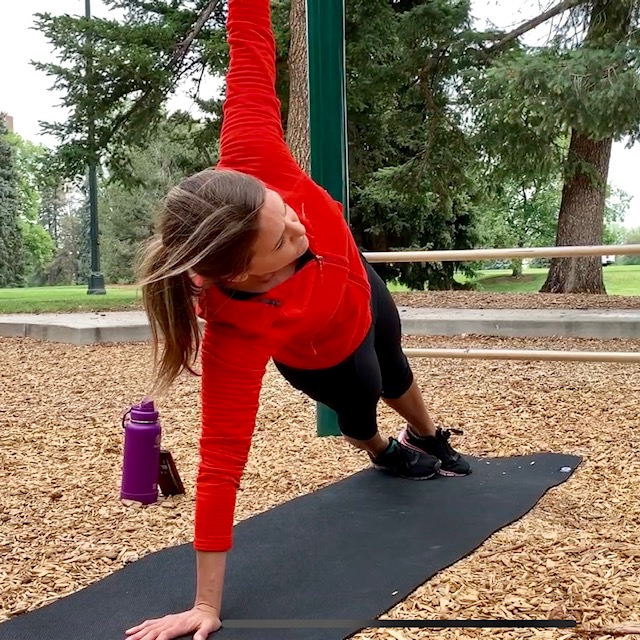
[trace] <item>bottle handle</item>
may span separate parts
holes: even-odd
[[[125,421],[128,415],[130,415],[131,411],[131,408],[127,410],[122,417],[121,422],[123,430],[126,429]]]

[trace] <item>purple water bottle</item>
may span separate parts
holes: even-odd
[[[124,447],[121,492],[121,498],[147,504],[155,503],[158,499],[158,487],[159,465],[161,442],[161,426],[159,420],[159,415],[152,400],[146,400],[137,405],[133,406],[127,413],[123,419],[124,435]]]

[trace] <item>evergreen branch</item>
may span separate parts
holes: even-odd
[[[178,69],[183,62],[191,46],[220,2],[220,0],[210,0],[206,7],[201,12],[186,38],[181,42],[168,64],[168,69]],[[118,129],[140,110],[144,107],[145,103],[154,91],[154,87],[150,86],[142,94],[131,106],[131,107],[117,117],[110,128],[107,137],[107,141],[111,139]]]
[[[135,5],[131,10],[135,11],[136,9],[142,12],[146,12],[158,14],[162,16],[169,16],[172,12],[173,8],[167,5],[163,5],[157,2],[146,2],[143,0],[135,0]],[[122,1],[116,0],[103,0],[106,5],[116,9],[126,9],[130,8],[126,0]]]
[[[490,63],[491,59],[491,55],[496,53],[503,49],[512,42],[521,36],[543,24],[547,21],[569,10],[582,5],[586,4],[591,0],[563,0],[541,14],[523,23],[513,30],[503,35],[494,37],[499,41],[488,47],[483,47],[480,43],[477,52],[484,63]],[[428,76],[433,74],[442,58],[442,52],[439,47],[432,56],[426,63],[421,72],[419,82]]]
[[[201,63],[197,64],[201,64],[201,68],[199,77],[196,83],[196,87],[194,93],[194,98],[200,94],[200,90],[202,82],[204,78],[204,75],[206,71],[206,65]]]
[[[186,56],[193,42],[200,32],[216,8],[220,1],[221,0],[210,0],[203,10],[185,39],[179,46],[173,59],[172,64],[178,66]]]
[[[563,0],[563,1],[536,17],[525,22],[510,32],[502,36],[498,42],[484,50],[485,53],[490,54],[494,53],[502,49],[516,39],[541,25],[545,22],[575,7],[586,4],[588,0]]]

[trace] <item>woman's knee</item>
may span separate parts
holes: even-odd
[[[341,433],[352,440],[364,442],[368,441],[374,438],[378,434],[377,415],[377,407],[369,408],[356,413],[349,411],[350,412],[337,413],[338,419],[338,423]]]
[[[414,381],[414,375],[409,363],[405,357],[405,362],[398,360],[391,365],[382,367],[382,386],[381,397],[390,400],[396,400],[402,397],[411,387]]]

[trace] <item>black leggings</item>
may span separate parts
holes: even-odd
[[[366,266],[372,291],[372,305],[373,323],[363,342],[354,353],[338,365],[327,369],[313,370],[295,369],[275,361],[277,368],[293,387],[301,391],[314,400],[329,407],[337,414],[339,427],[344,435],[356,440],[368,440],[374,437],[378,431],[377,420],[377,405],[380,398],[397,399],[406,393],[413,381],[413,375],[407,359],[402,350],[401,341],[401,324],[396,306],[384,283],[367,262]]]

